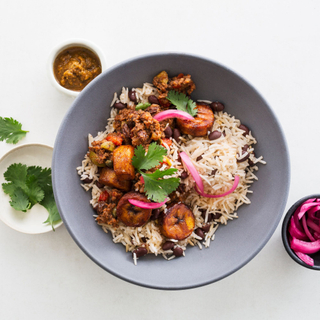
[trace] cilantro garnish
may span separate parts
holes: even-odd
[[[54,231],[53,223],[61,220],[59,213],[57,209],[53,194],[51,176],[51,168],[44,168],[37,166],[31,166],[29,167],[20,163],[16,163],[9,166],[4,175],[5,180],[9,183],[3,183],[2,186],[4,192],[9,195],[11,199],[10,204],[15,210],[26,212],[28,210],[38,203],[47,209],[49,213],[48,219],[43,223],[49,223]]]
[[[168,92],[167,98],[172,104],[176,106],[177,109],[188,113],[193,117],[197,115],[197,112],[196,103],[187,97],[184,93],[180,93],[172,90]]]
[[[167,152],[165,148],[159,145],[154,142],[149,145],[148,152],[146,153],[142,145],[139,145],[135,150],[135,154],[131,161],[133,165],[143,177],[145,183],[144,188],[148,199],[152,200],[156,202],[160,202],[164,201],[169,194],[175,190],[176,190],[180,183],[180,179],[172,177],[173,178],[162,179],[166,176],[170,176],[178,170],[173,168],[162,171],[158,169],[153,173],[146,173],[140,170],[148,170],[158,165],[163,159]]]
[[[22,124],[12,118],[4,118],[0,117],[0,141],[2,141],[6,140],[7,143],[10,143],[15,144],[24,137],[28,131],[25,131],[21,130]]]

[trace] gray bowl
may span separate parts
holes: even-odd
[[[124,62],[106,71],[89,84],[77,98],[68,112],[60,128],[55,142],[52,169],[54,193],[60,214],[70,234],[82,250],[97,264],[114,275],[135,284],[158,289],[185,289],[205,285],[219,280],[235,272],[247,263],[260,251],[270,238],[279,222],[286,204],[289,186],[289,158],[285,139],[277,119],[265,101],[253,87],[232,71],[210,60],[185,54],[163,53],[140,57]],[[201,250],[197,247],[190,247],[186,252],[186,257],[174,259],[168,262],[162,258],[148,255],[140,259],[135,267],[130,253],[126,253],[122,245],[113,243],[110,234],[105,234],[92,217],[93,211],[89,203],[91,192],[86,193],[81,186],[76,170],[88,149],[87,140],[88,133],[95,135],[105,127],[110,111],[110,105],[114,92],[120,92],[122,87],[140,87],[145,82],[151,82],[154,76],[162,70],[168,71],[169,75],[176,75],[181,72],[191,74],[197,88],[192,95],[193,99],[219,100],[225,104],[226,111],[238,118],[251,129],[258,142],[255,150],[257,155],[263,155],[268,165],[261,166],[257,174],[259,180],[252,185],[253,194],[248,196],[253,203],[241,207],[238,211],[239,218],[218,229],[215,240],[211,243],[210,248]]]

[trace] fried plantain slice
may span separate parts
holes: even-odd
[[[131,189],[131,181],[129,180],[125,180],[121,179],[118,177],[113,169],[106,167],[104,167],[101,171],[100,175],[99,182],[110,187],[113,187],[119,189],[119,190],[128,191]]]
[[[117,215],[118,219],[126,225],[130,227],[138,227],[143,225],[150,219],[152,211],[151,209],[144,209],[130,204],[128,200],[132,199],[145,202],[150,202],[147,197],[137,192],[132,191],[124,195],[120,200],[117,206]]]
[[[180,130],[182,134],[188,134],[196,137],[205,136],[207,133],[209,129],[210,131],[212,127],[214,122],[214,115],[210,107],[206,105],[200,104],[197,103],[197,108],[198,112],[196,116],[195,115],[194,120],[187,120],[177,119],[177,125]]]
[[[190,236],[193,231],[195,227],[195,218],[192,212],[189,207],[182,203],[179,203],[168,209],[167,213],[162,217],[160,224],[160,231],[165,237],[169,239],[182,240]]]

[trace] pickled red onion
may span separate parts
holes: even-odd
[[[128,199],[128,202],[133,205],[144,209],[155,209],[159,208],[163,205],[168,201],[168,199],[164,200],[165,201],[159,203],[151,202],[150,203],[137,200],[133,199]]]
[[[237,188],[240,178],[239,176],[235,176],[234,183],[232,187],[228,191],[224,193],[219,195],[215,195],[207,194],[203,192],[200,191],[197,187],[195,188],[196,192],[200,194],[201,196],[211,198],[216,198],[223,197],[231,193]]]
[[[181,159],[185,165],[192,176],[196,184],[196,185],[203,194],[204,191],[204,187],[203,182],[198,172],[188,156],[185,152],[180,152],[180,155]]]
[[[295,253],[302,261],[311,266],[314,266],[314,260],[309,256],[303,253],[296,251],[295,252]]]
[[[293,238],[291,242],[291,248],[295,251],[296,251],[307,254],[311,254],[316,252],[320,250],[320,240],[318,240],[310,242],[303,241],[295,238]]]
[[[189,113],[183,111],[170,109],[169,110],[163,111],[157,114],[153,117],[155,120],[160,121],[164,120],[168,118],[178,118],[184,120],[194,120],[194,116],[193,118]]]

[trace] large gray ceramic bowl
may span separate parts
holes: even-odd
[[[93,261],[112,274],[130,282],[147,287],[162,289],[184,289],[205,285],[226,277],[245,265],[260,251],[270,238],[277,226],[284,210],[287,198],[289,185],[289,163],[287,147],[284,136],[275,115],[265,101],[253,87],[232,71],[210,60],[185,54],[162,53],[140,57],[124,62],[106,71],[89,84],[77,98],[67,114],[60,128],[56,139],[52,166],[54,194],[60,214],[69,232],[78,245]],[[144,82],[152,82],[153,76],[165,69],[172,76],[181,73],[191,74],[197,88],[192,95],[193,99],[219,100],[225,104],[226,110],[240,120],[251,129],[258,142],[255,150],[257,155],[263,155],[268,165],[261,165],[257,175],[259,179],[252,186],[253,194],[248,196],[253,203],[241,207],[238,211],[239,218],[218,229],[210,248],[201,250],[197,247],[190,247],[186,252],[186,257],[178,258],[168,262],[164,258],[148,255],[139,259],[137,267],[133,263],[131,254],[126,252],[122,245],[113,243],[110,234],[106,234],[96,223],[93,217],[93,210],[89,203],[91,193],[83,191],[76,171],[88,149],[87,138],[88,133],[95,135],[105,127],[110,111],[110,105],[114,92],[120,92],[122,87],[141,87]]]

